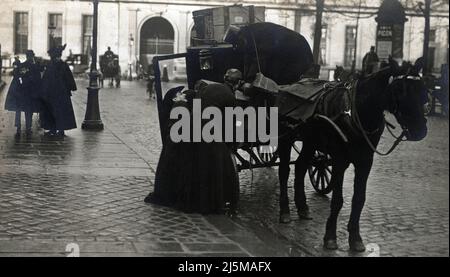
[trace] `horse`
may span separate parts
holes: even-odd
[[[344,129],[349,128],[354,131],[347,134],[349,142],[344,142],[334,131],[327,128],[318,120],[312,120],[304,124],[297,130],[302,139],[303,145],[300,155],[295,162],[295,179],[294,184],[296,209],[300,218],[309,218],[309,209],[306,202],[304,177],[316,150],[329,154],[332,160],[332,171],[330,183],[333,192],[331,201],[330,214],[327,220],[323,241],[325,249],[333,250],[338,248],[336,232],[338,215],[343,205],[343,181],[345,172],[351,162],[355,169],[354,189],[350,217],[347,227],[349,234],[348,241],[351,251],[364,252],[365,248],[359,229],[360,216],[365,202],[367,181],[371,170],[375,152],[386,124],[384,117],[384,110],[392,113],[403,131],[401,136],[396,140],[396,145],[404,137],[409,141],[420,141],[426,136],[427,132],[426,120],[424,116],[424,105],[426,101],[426,91],[423,82],[419,76],[420,63],[413,66],[401,67],[394,61],[390,60],[389,66],[376,73],[359,78],[346,92],[350,94],[352,101],[352,107],[350,111],[344,111],[341,116],[348,119],[336,122]],[[290,223],[289,201],[287,191],[287,186],[291,146],[295,138],[280,140],[279,145],[279,155],[281,163],[279,169],[280,195],[280,223]]]
[[[346,82],[352,80],[353,76],[352,76],[351,72],[345,70],[344,67],[340,66],[336,66],[334,73],[333,78],[335,81]]]

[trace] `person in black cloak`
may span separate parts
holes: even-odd
[[[177,120],[168,119],[168,127],[164,129],[164,142],[155,177],[154,191],[147,196],[144,201],[148,203],[172,207],[188,213],[215,214],[232,213],[236,211],[239,194],[239,182],[230,146],[223,142],[215,142],[207,143],[203,141],[198,143],[188,142],[173,142],[170,136],[170,128]],[[202,99],[202,109],[211,106],[217,107],[223,111],[227,107],[232,107],[235,103],[234,95],[227,86],[220,84],[213,84],[207,86],[199,91],[189,90],[181,93],[179,88],[168,92],[164,100],[166,108],[172,101],[173,107],[186,107],[192,114],[192,102],[194,98]]]
[[[16,137],[20,137],[21,133],[21,113],[25,112],[26,133],[27,137],[31,137],[32,119],[33,113],[39,113],[39,102],[37,98],[41,84],[41,71],[40,67],[36,62],[34,52],[31,50],[26,50],[26,61],[22,63],[15,61],[14,63],[13,78],[5,102],[5,110],[14,111],[16,112],[15,121],[15,125],[17,129]]]
[[[61,60],[62,53],[66,46],[66,45],[53,48],[48,51],[51,60],[44,73],[42,84],[41,96],[42,102],[42,107],[40,115],[42,128],[49,131],[44,134],[48,137],[61,138],[65,136],[64,131],[77,128],[76,121],[72,104],[71,99],[72,94],[71,91],[76,91],[77,87],[71,71],[67,63]]]
[[[243,74],[244,80],[248,82],[253,80],[258,72],[271,79],[279,85],[291,84],[298,81],[304,73],[308,71],[313,64],[313,57],[311,48],[306,40],[302,35],[283,26],[267,22],[254,23],[240,28],[234,26],[230,26],[225,35],[224,41],[233,45],[236,54],[244,59],[240,59],[241,64],[236,66]]]

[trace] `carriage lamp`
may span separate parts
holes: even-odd
[[[210,51],[206,49],[202,49],[199,53],[199,57],[200,69],[203,70],[212,70],[213,68],[213,59],[211,51]]]

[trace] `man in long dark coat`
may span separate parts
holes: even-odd
[[[371,46],[370,51],[367,53],[366,54],[363,59],[363,73],[367,75],[372,73],[375,72],[376,67],[379,61],[379,59],[377,54],[375,51],[375,47],[373,46]]]
[[[44,135],[51,137],[64,137],[64,131],[77,128],[75,116],[71,100],[72,95],[71,91],[76,91],[77,87],[71,71],[67,63],[61,60],[62,53],[66,45],[53,48],[48,51],[51,58],[51,60],[45,71],[43,78],[41,97],[43,101],[43,107],[41,111],[41,125],[44,130],[50,130]]]
[[[285,27],[273,23],[265,22],[250,24],[239,29],[234,26],[230,26],[225,37],[225,41],[233,45],[237,56],[242,57],[241,64],[236,67],[242,72],[245,81],[253,81],[257,73],[260,72],[265,76],[273,80],[279,85],[290,84],[298,81],[301,77],[313,64],[313,57],[311,49],[305,38],[300,34]]]
[[[15,125],[17,129],[16,137],[20,137],[22,124],[21,123],[21,113],[25,112],[26,133],[27,137],[31,137],[32,119],[33,113],[39,112],[39,102],[37,98],[41,83],[40,67],[36,62],[34,52],[31,50],[26,50],[26,61],[22,63],[16,61],[14,62],[13,79],[11,83],[5,103],[5,109],[7,110],[16,112],[15,121]]]

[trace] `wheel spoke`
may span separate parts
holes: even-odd
[[[319,168],[318,167],[314,167],[313,171],[312,172],[312,176],[315,176]]]
[[[330,179],[326,171],[324,175],[325,177],[327,186],[329,186],[330,180]]]
[[[325,179],[326,174],[324,170],[324,175],[322,175],[322,190],[325,190],[327,186],[326,183],[326,177]]]

